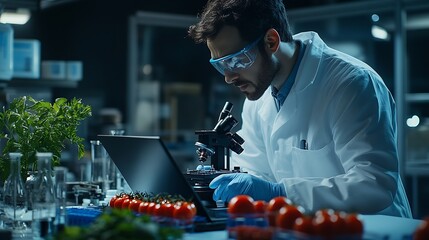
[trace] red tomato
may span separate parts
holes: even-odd
[[[334,212],[332,209],[323,209],[316,211],[315,216],[315,217],[322,216],[328,218],[335,213]]]
[[[155,206],[152,207],[152,215],[155,216],[161,216],[161,208],[162,204],[158,203],[156,203]]]
[[[281,196],[271,199],[269,202],[266,210],[268,214],[268,218],[269,224],[270,226],[275,227],[276,223],[276,218],[278,213],[280,209],[281,208],[288,205],[291,205],[291,202],[286,197],[282,197]]]
[[[179,204],[175,204],[174,206],[173,217],[177,219],[182,220],[188,221],[192,220],[194,216],[195,216],[193,211],[192,208],[189,203],[183,202],[185,203]]]
[[[122,204],[125,199],[126,198],[119,197],[119,199],[118,197],[114,203],[114,208],[121,208],[122,206]]]
[[[149,203],[150,202],[141,202],[139,205],[138,209],[138,213],[145,214],[147,214],[147,210]]]
[[[139,206],[142,201],[138,199],[134,199],[132,200],[131,200],[128,208],[132,211],[137,212],[139,211]]]
[[[255,208],[253,204],[254,201],[253,198],[247,195],[237,195],[230,200],[228,206],[228,213],[236,215],[252,214],[255,213]]]
[[[194,216],[196,216],[197,212],[197,209],[194,203],[193,202],[189,202],[189,204],[191,208],[193,211]]]
[[[156,204],[155,202],[149,202],[148,206],[147,207],[146,214],[150,215],[154,215],[154,211]]]
[[[329,238],[332,236],[333,236],[333,222],[331,221],[331,217],[330,215],[326,215],[322,214],[320,215],[316,215],[314,219],[313,218],[313,223],[316,235],[324,237]]]
[[[255,212],[258,213],[264,214],[267,208],[267,203],[263,200],[258,200],[254,202],[254,204]]]
[[[162,203],[158,212],[158,216],[168,217],[171,218],[173,217],[174,209],[174,205],[170,203],[164,203],[163,205]],[[189,207],[191,207],[190,205]]]
[[[358,219],[357,215],[353,214],[350,214],[346,216],[345,220],[347,228],[347,234],[356,235],[362,235],[363,233],[363,223]]]
[[[330,217],[332,224],[332,230],[335,235],[343,235],[347,234],[347,226],[345,218],[347,216],[345,213],[341,212],[334,212]]]
[[[296,219],[295,222],[293,226],[293,230],[297,232],[303,233],[309,235],[315,234],[314,233],[313,218],[308,216],[303,216]]]
[[[115,200],[119,198],[116,196],[114,196],[114,198],[113,196],[109,202],[109,206],[113,208],[114,208],[114,202],[117,201]]]
[[[174,207],[175,206],[169,203],[157,203],[152,209],[152,213],[154,216],[167,217],[173,217]]]
[[[128,198],[124,199],[124,200],[121,206],[122,209],[128,209],[129,205],[131,200]]]
[[[269,212],[278,212],[283,206],[292,205],[292,204],[289,199],[286,198],[286,197],[278,196],[280,197],[276,197],[270,200],[267,206],[267,209],[265,209]]]
[[[427,218],[423,220],[423,221],[417,228],[414,232],[413,236],[413,240],[425,240],[429,239],[429,218]]]
[[[299,211],[297,207],[293,205],[288,205],[281,208],[276,218],[276,226],[280,228],[288,230],[292,230],[293,227],[296,219],[303,216],[303,214]]]

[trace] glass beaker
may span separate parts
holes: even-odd
[[[90,140],[91,146],[91,181],[95,184],[100,185],[102,190],[104,194],[109,187],[110,183],[107,169],[108,165],[108,157],[107,153],[105,149],[99,140],[92,140],[91,142]]]
[[[10,173],[4,184],[3,199],[3,206],[6,217],[8,221],[5,225],[7,225],[6,227],[16,230],[26,229],[24,225],[21,220],[27,209],[26,196],[25,187],[22,179],[20,173],[20,165],[22,154],[17,152],[9,152],[10,164]]]
[[[109,162],[108,170],[112,180],[113,180],[112,184],[111,185],[111,189],[122,190],[124,187],[125,180],[124,180],[122,175],[117,167],[109,155],[108,156],[108,164]],[[110,135],[112,135],[121,136],[125,134],[125,130],[123,129],[114,129],[110,131]]]
[[[55,183],[55,187],[56,207],[56,211],[55,224],[54,222],[55,227],[55,231],[61,231],[64,229],[67,219],[67,213],[66,209],[67,205],[66,201],[67,193],[67,187],[66,183],[67,177],[67,168],[65,167],[54,167]]]
[[[33,204],[32,193],[36,186],[38,174],[37,176],[37,170],[33,170],[35,171],[30,171],[27,173],[27,177],[24,184],[27,195],[27,210],[30,211],[32,210],[32,202]]]
[[[32,221],[32,225],[33,237],[38,238],[42,237],[43,238],[48,237],[51,233],[52,235],[53,221],[55,218],[55,193],[53,181],[52,169],[51,165],[52,157],[52,153],[48,152],[36,152],[38,170],[37,173],[38,176],[35,184],[36,188],[33,191],[32,196],[33,202]]]

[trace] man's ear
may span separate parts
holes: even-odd
[[[273,28],[272,28],[268,30],[267,31],[264,37],[264,42],[267,50],[273,53],[275,53],[278,49],[280,45],[281,40],[278,32]]]

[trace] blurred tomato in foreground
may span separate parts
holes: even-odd
[[[285,206],[291,205],[292,204],[288,198],[280,196],[272,199],[268,202],[267,209],[266,209],[268,217],[269,226],[275,227],[276,223],[276,219],[280,209]]]
[[[345,233],[352,235],[362,235],[364,231],[364,227],[362,221],[358,218],[356,214],[350,214],[345,217],[345,219],[347,228],[346,230],[347,232]]]
[[[237,195],[230,200],[228,206],[228,212],[229,214],[238,215],[242,215],[251,214],[255,213],[254,201],[253,198],[247,195]]]
[[[305,234],[310,235],[314,234],[314,230],[313,219],[311,216],[304,216],[297,218],[295,221],[293,228],[294,231]]]
[[[173,216],[175,218],[181,220],[188,221],[192,220],[195,215],[191,205],[189,203],[185,202],[182,202],[184,203],[174,205]]]
[[[283,207],[279,210],[276,221],[276,226],[282,229],[291,230],[292,230],[296,219],[303,216],[303,213],[299,211],[299,210],[296,206],[292,205],[288,205]]]
[[[254,206],[256,214],[257,213],[264,214],[266,210],[267,206],[267,203],[263,200],[256,200],[258,201],[254,201]]]

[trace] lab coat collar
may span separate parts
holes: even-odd
[[[303,59],[297,73],[295,91],[302,91],[310,85],[314,83],[319,66],[321,62],[323,53],[325,49],[326,45],[316,32],[303,32],[293,36],[294,40],[300,41],[306,44],[306,50],[304,54]]]
[[[290,120],[296,112],[297,108],[297,94],[301,94],[309,86],[314,83],[319,66],[321,62],[323,52],[326,46],[317,33],[313,32],[305,32],[294,35],[294,39],[303,42],[306,46],[304,55],[298,70],[294,85],[292,88],[290,93],[286,99],[284,104],[280,110],[280,113],[281,114],[277,114],[277,109],[271,95],[271,90],[267,89],[262,98],[263,102],[262,106],[259,111],[259,115],[265,122],[269,122],[271,119],[275,119],[273,125],[272,131],[275,132]],[[287,114],[281,113],[287,110]]]

